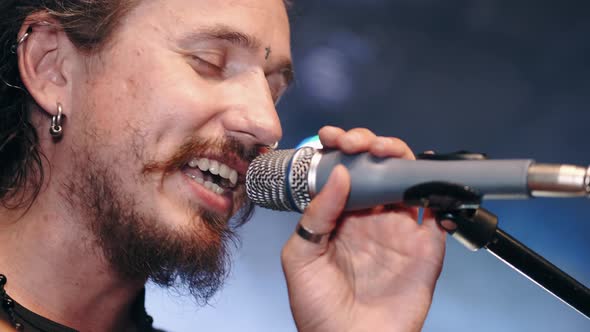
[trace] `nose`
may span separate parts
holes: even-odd
[[[225,87],[223,95],[224,99],[222,102],[226,104],[222,119],[222,122],[227,134],[236,138],[248,145],[271,145],[280,140],[282,136],[282,130],[280,122],[265,74],[261,69],[253,69],[238,76],[231,79]]]

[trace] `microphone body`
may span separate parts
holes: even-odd
[[[336,150],[318,150],[308,147],[295,150],[277,150],[260,156],[252,162],[247,172],[246,183],[248,195],[254,203],[270,209],[302,212],[314,196],[321,191],[334,167],[340,163],[347,168],[351,176],[351,191],[344,210],[351,211],[364,209],[383,204],[403,202],[407,190],[418,185],[433,182],[444,182],[468,187],[482,195],[484,199],[514,199],[545,196],[587,196],[590,192],[589,168],[567,165],[537,164],[531,159],[513,160],[465,160],[449,161],[427,160],[409,160],[393,158],[378,158],[366,153],[348,155]]]

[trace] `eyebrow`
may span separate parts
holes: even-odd
[[[231,27],[226,25],[221,24],[207,27],[202,27],[189,33],[181,38],[181,44],[184,45],[190,44],[196,41],[209,40],[218,40],[225,41],[235,46],[254,51],[262,49],[262,42],[256,37],[252,35],[238,31]],[[278,65],[274,66],[283,75],[288,86],[292,85],[295,80],[295,75],[292,62],[289,58],[283,57],[278,60]]]
[[[183,44],[201,40],[219,40],[226,41],[233,45],[243,48],[246,48],[252,50],[256,50],[260,49],[262,44],[260,40],[254,36],[238,31],[226,25],[214,25],[216,26],[203,27],[191,32],[184,36],[181,40]]]

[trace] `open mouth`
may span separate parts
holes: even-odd
[[[206,158],[192,158],[182,170],[186,175],[210,191],[218,195],[222,195],[236,188],[238,181],[238,171],[217,160]]]

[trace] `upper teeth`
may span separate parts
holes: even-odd
[[[198,168],[202,171],[208,171],[213,174],[229,180],[232,185],[236,185],[238,178],[238,172],[226,165],[215,160],[211,160],[206,158],[194,158],[187,164],[192,168]]]

